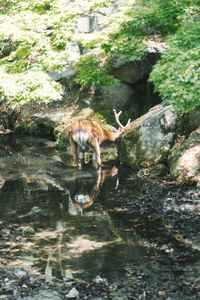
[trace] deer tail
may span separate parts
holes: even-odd
[[[76,130],[73,133],[72,138],[77,145],[82,149],[80,150],[85,150],[85,149],[87,145],[87,142],[89,138],[88,132],[83,129],[80,128]]]

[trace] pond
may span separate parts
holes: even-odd
[[[111,163],[98,170],[88,167],[80,170],[70,165],[71,156],[66,150],[59,150],[56,142],[41,138],[10,135],[0,136],[0,254],[0,263],[15,268],[35,268],[49,280],[55,277],[60,279],[78,278],[76,279],[116,282],[128,280],[137,285],[157,291],[157,295],[165,295],[170,292],[177,299],[185,294],[185,299],[198,299],[200,295],[200,241],[199,237],[200,215],[200,187],[195,183],[181,183],[150,177],[141,170],[137,174],[130,170],[115,165]]]

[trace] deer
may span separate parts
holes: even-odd
[[[93,160],[96,162],[97,168],[102,167],[100,148],[101,144],[106,140],[114,142],[122,133],[127,126],[130,125],[130,118],[125,126],[120,122],[119,118],[122,112],[121,110],[117,113],[115,109],[113,109],[114,116],[119,128],[112,127],[112,132],[105,129],[96,121],[92,119],[85,119],[81,118],[72,122],[69,132],[69,139],[72,151],[73,157],[75,161],[78,168],[82,169],[84,162],[84,153],[88,151],[88,150],[92,150],[93,154]]]
[[[81,176],[79,179],[78,177],[73,181],[69,182],[68,186],[69,186],[70,195],[70,199],[71,199],[73,204],[76,208],[82,212],[83,208],[88,208],[91,206],[101,190],[103,184],[106,179],[111,176],[113,177],[117,175],[118,174],[118,170],[114,165],[113,167],[105,170],[101,170],[99,167],[96,173],[97,174],[92,173],[92,178],[93,180],[91,184],[91,180],[87,180],[86,178]]]

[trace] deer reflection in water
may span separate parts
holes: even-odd
[[[75,180],[74,180],[68,184],[69,188],[69,192],[70,200],[72,201],[73,205],[77,210],[75,214],[79,211],[82,213],[84,208],[88,208],[91,206],[98,195],[104,182],[107,178],[111,176],[115,176],[118,172],[118,169],[115,167],[113,167],[109,169],[103,169],[99,168],[94,175],[94,172],[92,173],[90,178],[85,178],[81,177],[82,172],[80,172],[80,177],[77,176]]]

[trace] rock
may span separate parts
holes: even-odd
[[[13,133],[13,131],[8,129],[3,128],[3,126],[0,126],[0,135],[8,134]]]
[[[136,167],[140,165],[146,165],[165,162],[167,159],[168,153],[172,146],[174,142],[176,135],[176,131],[177,125],[179,118],[179,113],[173,109],[173,107],[164,102],[154,107],[146,114],[132,122],[119,139],[117,144],[118,150],[119,159],[121,163],[129,166]]]
[[[58,81],[62,80],[63,79],[70,81],[71,80],[74,78],[75,74],[76,73],[74,68],[72,67],[64,71],[58,72],[60,71],[53,71],[49,73],[50,76],[53,80]],[[79,49],[75,50],[78,51],[78,50]]]
[[[16,47],[16,46],[12,40],[13,39],[10,38],[6,39],[0,40],[0,58],[2,58],[6,56],[10,55],[10,54]]]
[[[42,125],[48,128],[54,128],[55,124],[63,117],[64,117],[65,113],[61,112],[53,111],[52,112],[44,113],[36,113],[32,116],[32,120],[39,125]]]
[[[191,133],[193,131],[197,129],[200,123],[200,105],[193,110],[184,115],[183,122],[183,126],[187,132]]]
[[[66,296],[66,298],[70,299],[74,298],[78,298],[79,296],[79,292],[75,289],[77,288],[73,287]]]
[[[65,112],[63,107],[59,110],[55,110],[53,109],[47,112],[39,112],[32,115],[32,126],[37,126],[38,130],[38,131],[46,133],[44,134],[46,135],[51,135],[56,127],[60,124],[64,123],[65,121],[69,119],[73,112],[68,108]]]
[[[92,15],[84,15],[80,17],[77,22],[77,28],[79,32],[85,33],[89,33],[95,30],[95,17]]]
[[[92,14],[86,14],[81,15],[77,22],[77,28],[79,33],[90,33],[96,30],[101,30],[104,26],[105,28],[105,23],[109,16],[110,16],[117,11],[121,4],[121,1],[117,0],[115,0],[107,5],[103,5],[101,8],[99,7],[97,12],[94,11]]]
[[[160,58],[160,53],[149,53],[146,59],[138,61],[133,61],[127,62],[119,57],[115,57],[112,62],[111,65],[111,71],[114,75],[114,76],[122,81],[127,83],[129,84],[133,84],[140,80],[149,75],[152,69],[152,68],[155,64]]]
[[[94,279],[94,282],[98,284],[99,283],[103,283],[107,285],[108,285],[108,283],[107,279],[100,277],[102,276],[97,275]]]
[[[4,178],[0,175],[0,189],[4,186],[5,182],[6,182]]]
[[[14,273],[17,277],[26,276],[27,275],[27,271],[26,271],[22,269],[16,269],[14,272]]]
[[[50,290],[42,290],[38,292],[35,295],[21,298],[22,297],[18,297],[17,300],[46,300],[61,300],[62,298],[58,292]]]
[[[70,67],[63,71],[55,71],[55,70],[49,73],[49,76],[54,80],[60,82],[63,87],[64,87],[65,91],[63,95],[63,98],[67,98],[73,95],[73,93],[77,93],[79,91],[80,87],[80,86],[76,84],[74,80],[76,75],[75,67],[73,66]],[[68,61],[69,64],[72,64],[73,59],[76,60],[79,58],[80,54],[80,49],[78,43],[77,44],[73,44],[68,46],[68,51],[70,54],[71,59],[72,61]],[[66,59],[66,64],[67,62],[67,57]]]
[[[132,101],[133,103],[134,95],[134,91],[128,84],[124,83],[118,83],[120,84],[114,86],[108,87],[102,87],[101,92],[102,93],[103,105],[108,106],[109,106],[110,109],[117,108],[115,109],[120,110],[128,106],[129,104],[130,106]]]
[[[100,30],[105,27],[106,27],[106,21],[108,20],[108,16],[109,17],[117,11],[121,5],[121,1],[119,0],[114,0],[116,1],[112,1],[109,5],[103,5],[99,11],[95,13],[94,11],[95,21],[95,30]]]
[[[161,163],[156,165],[152,168],[151,173],[156,176],[162,176],[160,177],[167,175],[168,171],[169,171],[166,165],[165,165]]]
[[[194,131],[190,134],[190,135],[178,148],[173,151],[171,156],[169,160],[170,170],[171,175],[176,178],[178,177],[181,179],[186,178],[184,179],[199,178],[200,172],[200,127],[199,127]]]

